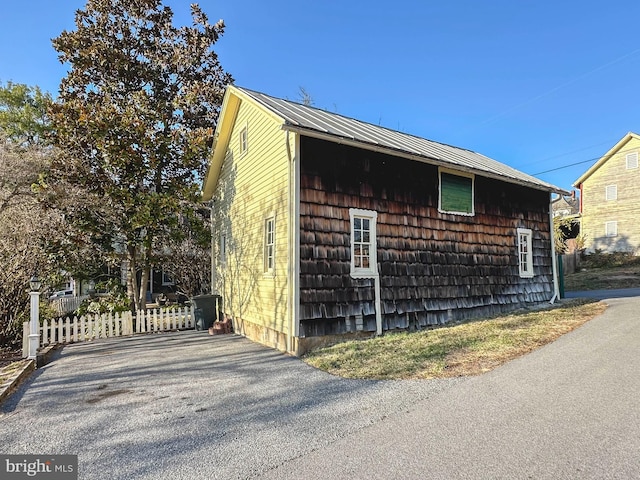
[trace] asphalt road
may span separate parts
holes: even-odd
[[[80,479],[232,479],[236,478],[319,479],[497,479],[619,479],[640,478],[640,297],[606,299],[610,307],[604,314],[551,344],[480,377],[434,381],[352,381],[339,379],[310,368],[298,360],[234,336],[211,337],[201,332],[182,332],[66,346],[55,361],[41,369],[0,408],[0,454],[79,454]]]

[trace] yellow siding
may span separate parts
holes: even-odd
[[[275,119],[248,101],[242,101],[231,135],[228,149],[214,196],[214,242],[218,248],[216,265],[217,289],[224,297],[225,313],[233,318],[235,330],[256,340],[284,350],[283,335],[288,335],[290,326],[288,307],[289,283],[287,279],[289,247],[289,192],[288,188],[289,162],[286,146],[286,134]],[[264,273],[264,252],[265,220],[275,215],[275,268],[273,274]],[[221,264],[220,253],[220,235],[226,235],[227,253],[225,265]],[[247,151],[240,154],[240,131],[247,127]]]
[[[640,202],[640,168],[632,169],[626,169],[626,154],[634,152],[640,152],[640,140],[633,138],[625,144],[582,183],[582,215],[581,232],[585,235],[587,250],[591,252],[601,250],[605,252],[622,251],[629,251],[640,254],[640,221],[638,221],[637,209]],[[617,236],[608,238],[605,234],[605,222],[617,222]],[[606,200],[606,188],[613,185],[617,186],[617,200]]]

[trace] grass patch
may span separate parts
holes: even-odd
[[[636,256],[626,252],[606,253],[597,252],[583,257],[576,272],[572,274],[567,274],[564,279],[566,291],[576,291],[602,289],[613,289],[636,288],[640,287],[640,256]]]
[[[305,362],[317,368],[345,378],[376,379],[425,379],[477,375],[491,370],[554,340],[603,312],[606,306],[598,302],[586,300],[570,300],[552,308],[447,326],[411,333],[393,333],[372,339],[346,342],[311,352],[302,358]]]

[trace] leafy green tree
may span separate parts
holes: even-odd
[[[188,225],[199,217],[194,214],[200,199],[200,187],[205,171],[225,87],[233,78],[224,71],[213,48],[225,29],[222,20],[212,25],[197,4],[190,6],[194,25],[187,27],[173,27],[173,11],[158,0],[88,0],[86,7],[76,13],[75,30],[63,32],[52,41],[61,62],[69,64],[69,72],[60,85],[59,96],[51,111],[55,145],[58,150],[47,185],[52,200],[64,211],[66,220],[101,251],[122,256],[128,263],[129,292],[137,309],[143,308],[150,265],[158,263],[160,253],[173,243],[178,245],[188,233]],[[82,202],[68,202],[65,193],[72,188],[82,195]],[[139,283],[136,272],[142,272]]]
[[[38,86],[32,87],[22,84],[8,81],[5,86],[0,85],[0,127],[5,139],[15,144],[25,146],[46,143],[51,128],[47,112],[52,102],[52,96],[47,92],[43,92]]]

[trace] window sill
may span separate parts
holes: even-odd
[[[378,273],[373,270],[368,270],[370,271],[366,271],[350,272],[350,276],[353,278],[373,278],[378,276]]]
[[[449,211],[445,211],[441,209],[437,209],[440,214],[453,215],[464,216],[471,217],[475,216],[475,212],[461,212]]]

